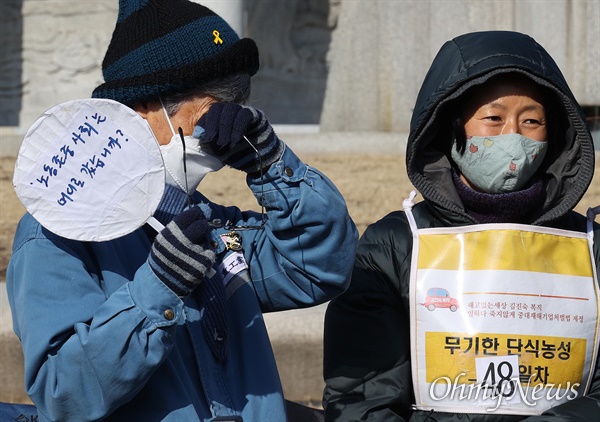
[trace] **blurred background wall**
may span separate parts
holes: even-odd
[[[225,18],[241,36],[254,38],[260,49],[261,68],[253,80],[252,105],[263,109],[274,124],[311,125],[322,132],[331,131],[407,132],[412,108],[419,88],[431,61],[444,41],[465,32],[493,29],[514,30],[530,34],[549,51],[563,71],[571,87],[593,122],[600,112],[600,0],[209,0],[202,2]],[[102,82],[101,63],[115,24],[119,0],[1,0],[0,5],[0,141],[5,151],[11,138],[20,138],[43,111],[63,101],[90,96],[92,89]]]

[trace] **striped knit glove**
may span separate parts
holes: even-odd
[[[254,175],[261,170],[266,170],[270,165],[278,160],[283,152],[283,143],[279,140],[264,114],[257,109],[232,103],[215,103],[208,110],[198,121],[195,133],[200,134],[203,127],[204,133],[199,136],[202,149],[219,159],[224,163],[232,167]],[[250,141],[251,145],[243,138],[245,136]],[[258,151],[259,158],[254,148]]]
[[[188,295],[203,282],[206,274],[211,269],[216,257],[214,249],[211,245],[210,228],[201,209],[197,206],[189,209],[176,216],[157,236],[153,243],[148,261],[152,269],[159,279],[180,297]]]

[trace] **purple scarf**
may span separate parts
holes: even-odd
[[[460,178],[456,171],[452,171],[453,181],[459,195],[462,200],[468,214],[474,218],[480,223],[530,223],[533,215],[537,213],[543,205],[545,198],[544,181],[540,178],[536,178],[522,190],[507,193],[493,194],[478,192],[467,186]]]

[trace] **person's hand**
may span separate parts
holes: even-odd
[[[193,207],[178,215],[159,233],[153,243],[148,261],[152,269],[159,279],[179,296],[183,297],[190,293],[203,282],[206,274],[210,272],[216,256],[210,237],[211,229],[203,213],[199,207]]]
[[[279,159],[283,151],[283,143],[279,140],[264,114],[257,109],[232,103],[215,103],[208,110],[199,120],[197,126],[204,128],[204,133],[200,138],[202,149],[218,158],[224,163],[234,168],[253,174],[266,170],[273,163]],[[245,140],[244,135],[252,145]]]

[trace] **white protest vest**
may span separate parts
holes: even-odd
[[[589,212],[588,233],[513,224],[486,224],[461,227],[418,229],[411,211],[415,192],[404,202],[404,207],[413,235],[410,288],[411,340],[412,375],[417,409],[445,412],[537,415],[547,409],[585,394],[589,387],[598,352],[599,295],[596,270],[592,254],[593,233],[592,229],[593,213]]]

